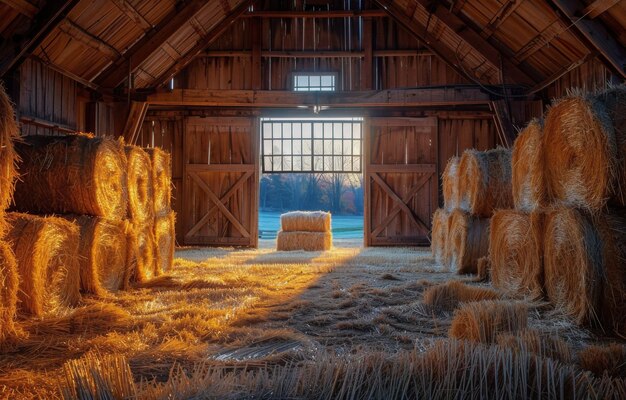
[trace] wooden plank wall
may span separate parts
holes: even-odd
[[[572,88],[582,88],[589,91],[606,88],[608,84],[616,78],[613,75],[596,57],[579,66],[561,77],[548,87],[545,92],[548,99],[558,98],[566,95],[568,90]]]

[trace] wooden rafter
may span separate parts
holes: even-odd
[[[534,87],[529,90],[529,93],[535,93],[539,91],[544,89],[567,73],[577,68],[581,65],[592,59],[599,54],[596,52],[592,52],[587,54],[583,57],[577,61],[565,66],[553,74],[549,76],[541,82],[540,82]]]
[[[140,26],[144,31],[146,31],[152,28],[151,24],[142,14],[138,12],[136,8],[126,0],[109,0],[114,4],[131,20],[136,24]]]
[[[582,14],[586,16],[591,19],[593,19],[597,17],[605,12],[613,6],[620,2],[622,0],[595,0],[594,2],[588,5],[583,9]]]
[[[69,19],[64,19],[59,25],[59,30],[76,40],[97,51],[111,60],[115,60],[122,55],[113,47]]]
[[[480,33],[482,37],[487,38],[491,37],[505,20],[516,11],[518,7],[522,4],[524,0],[509,0],[504,4],[492,18],[484,29]]]
[[[587,18],[583,13],[584,5],[580,0],[551,0],[561,12],[566,21],[574,25],[578,32],[583,35],[586,40],[591,51],[597,50],[607,61],[614,71],[626,79],[626,49],[614,38],[600,21]]]
[[[38,8],[26,0],[0,0],[0,3],[4,3],[15,10],[31,19],[37,14]]]
[[[70,0],[66,1],[58,2],[49,1],[35,16],[29,28],[21,35],[25,40],[21,43],[17,43],[13,39],[5,41],[0,49],[0,77],[17,67],[40,45],[49,33],[56,28],[67,15],[79,2],[79,0]]]
[[[134,72],[138,69],[142,62],[158,49],[179,29],[202,8],[208,3],[202,0],[189,0],[184,2],[182,6],[177,8],[163,18],[161,22],[151,29],[138,41],[132,46],[117,60],[100,74],[96,78],[94,82],[100,86],[109,88],[113,88],[119,85],[129,74]]]
[[[154,80],[150,86],[157,86],[172,78],[177,73],[187,66],[193,59],[230,27],[233,22],[248,10],[250,6],[256,2],[256,0],[244,0],[229,14],[223,18],[220,22],[203,36],[197,42],[190,51],[189,51],[162,74]]]

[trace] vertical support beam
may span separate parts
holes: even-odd
[[[250,28],[252,48],[252,59],[251,63],[252,85],[252,90],[258,90],[262,89],[262,65],[261,61],[262,33],[262,20],[258,17],[253,17],[250,22]]]
[[[252,189],[252,208],[251,212],[250,239],[250,243],[251,247],[258,248],[259,233],[258,229],[259,213],[260,172],[260,164],[261,160],[260,153],[260,142],[261,138],[260,131],[260,119],[256,117],[250,117],[254,119],[251,124],[250,141],[252,148],[251,154],[253,155],[254,165],[254,174],[252,178],[252,183],[254,186]]]
[[[364,247],[371,247],[371,190],[370,167],[371,143],[371,127],[368,119],[364,119],[362,127],[363,145],[362,153],[363,157],[362,159],[363,167],[362,166],[363,174],[364,194]]]
[[[373,35],[372,31],[373,23],[372,18],[366,16],[363,20],[363,31],[362,42],[364,54],[364,58],[362,66],[361,79],[361,90],[371,90],[373,87]]]
[[[516,137],[516,133],[511,120],[506,101],[504,100],[491,101],[491,107],[494,114],[494,120],[496,127],[502,138],[505,143],[502,143],[508,148],[512,148],[514,142]]]
[[[124,129],[123,136],[127,144],[135,144],[137,140],[140,131],[148,109],[148,105],[146,102],[142,102],[132,101],[128,117]]]

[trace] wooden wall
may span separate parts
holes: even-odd
[[[618,82],[617,78],[596,58],[588,61],[562,76],[558,79],[545,90],[545,94],[548,99],[558,98],[566,95],[568,90],[572,88],[581,88],[590,91],[606,88],[612,81]]]

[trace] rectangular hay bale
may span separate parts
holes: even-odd
[[[320,211],[293,211],[281,215],[281,227],[282,231],[287,232],[331,232],[331,213]]]
[[[277,251],[291,251],[295,250],[316,251],[330,250],[332,246],[332,234],[329,232],[291,232],[279,231],[277,237]]]

